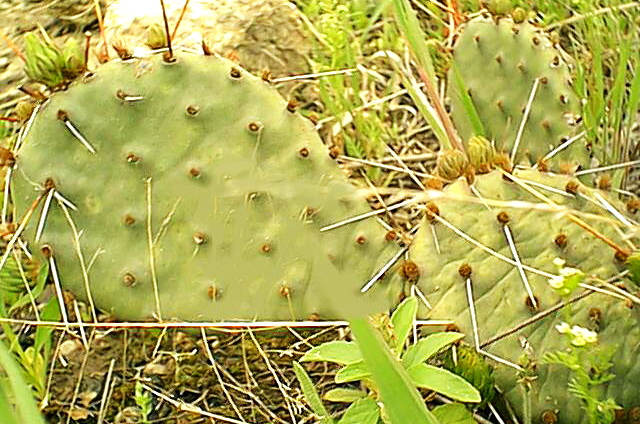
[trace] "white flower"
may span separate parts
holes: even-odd
[[[579,326],[575,325],[571,328],[570,333],[572,339],[571,343],[575,346],[583,346],[587,344],[592,344],[597,342],[597,333],[594,332]]]
[[[552,288],[557,289],[561,289],[564,285],[564,277],[559,275],[557,275],[547,280],[549,284]]]
[[[557,257],[553,260],[553,264],[554,264],[559,267],[563,267],[565,265],[566,261],[558,257]]]
[[[564,334],[568,333],[571,329],[570,325],[569,324],[565,322],[561,322],[561,323],[556,325],[555,327],[556,329],[559,333]]]
[[[564,267],[559,270],[560,275],[567,277],[571,277],[570,276],[582,274],[582,273],[583,272],[578,269],[569,267]]]

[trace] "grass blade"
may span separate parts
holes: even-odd
[[[320,419],[319,424],[336,424],[326,409],[309,376],[301,365],[297,362],[293,362],[293,368],[304,395],[312,410]]]
[[[434,67],[431,58],[429,50],[425,42],[426,37],[415,14],[408,1],[404,0],[393,0],[396,14],[396,22],[409,43],[418,63],[418,65],[424,69],[428,77],[432,81],[436,81]]]
[[[421,114],[426,120],[440,144],[448,148],[452,148],[450,141],[436,111],[422,91],[418,87],[417,82],[401,71],[395,62],[391,61],[396,73],[400,74],[403,80],[403,84],[406,88],[411,98]]]
[[[452,63],[453,68],[454,81],[456,89],[454,95],[458,96],[464,109],[465,115],[469,121],[473,130],[474,135],[479,136],[486,136],[486,133],[480,117],[474,104],[472,99],[468,93],[466,86],[455,63]]]
[[[395,12],[395,20],[401,32],[406,38],[417,61],[420,78],[424,83],[424,87],[430,104],[436,112],[435,117],[439,121],[439,125],[432,127],[442,126],[446,132],[447,142],[441,141],[443,146],[460,150],[464,152],[464,147],[460,142],[459,137],[448,114],[445,109],[436,88],[437,86],[437,81],[432,61],[426,40],[427,38],[421,28],[418,19],[410,4],[409,0],[393,0]]]
[[[8,377],[10,387],[13,392],[13,397],[15,401],[15,415],[18,422],[33,424],[46,424],[40,413],[36,405],[32,394],[22,375],[18,364],[14,361],[10,352],[4,344],[0,342],[0,368],[2,368]]]
[[[5,386],[7,385],[6,382],[0,381],[0,416],[4,420],[2,424],[21,424],[16,421],[16,416],[15,418],[13,408],[10,403],[7,395]]]

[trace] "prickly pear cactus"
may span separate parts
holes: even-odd
[[[512,179],[500,171],[494,170],[486,174],[476,176],[472,186],[463,177],[446,187],[441,196],[427,205],[427,216],[415,238],[409,256],[420,268],[420,278],[416,283],[434,308],[421,310],[423,317],[433,319],[454,319],[457,326],[468,335],[466,342],[474,345],[474,328],[471,311],[474,306],[479,340],[483,349],[495,357],[517,364],[523,355],[538,363],[532,383],[531,397],[534,422],[538,422],[544,412],[551,411],[558,416],[560,423],[586,422],[579,400],[567,391],[569,375],[564,366],[540,364],[543,353],[566,349],[568,340],[554,328],[563,321],[598,331],[599,346],[616,350],[613,359],[615,379],[606,384],[602,399],[612,397],[626,408],[640,406],[640,393],[637,389],[640,372],[640,319],[637,306],[627,300],[596,292],[565,308],[538,319],[501,339],[486,345],[482,343],[527,321],[537,314],[586,291],[580,287],[559,287],[557,277],[551,285],[549,280],[559,273],[556,257],[566,261],[566,266],[580,268],[587,278],[583,282],[596,286],[623,270],[627,252],[637,240],[623,238],[633,220],[620,212],[611,212],[613,208],[622,209],[606,192],[588,188],[569,175],[558,175],[532,170],[517,170]],[[515,368],[490,360],[496,367],[496,383],[522,414],[522,392],[518,386]],[[637,289],[631,282],[623,281],[623,289],[634,294]],[[606,243],[618,246],[618,252]],[[473,302],[468,302],[471,289]]]
[[[527,161],[534,164],[577,133],[576,123],[580,109],[579,101],[572,89],[570,73],[560,51],[555,48],[546,35],[527,22],[517,24],[507,18],[496,21],[482,16],[464,24],[454,47],[453,62],[448,78],[448,96],[451,103],[452,117],[463,139],[468,140],[474,135],[479,135],[473,117],[465,107],[465,102],[471,102],[477,111],[477,121],[484,127],[485,136],[497,143],[496,148],[511,153],[525,114],[527,118],[518,144],[516,162]],[[588,165],[589,153],[583,140],[577,140],[554,156],[554,161]],[[533,91],[534,95],[527,109]]]
[[[11,185],[18,218],[25,216],[35,200],[37,206],[25,233],[33,248],[53,264],[63,287],[121,319],[175,318],[183,320],[226,321],[336,319],[388,309],[392,302],[382,290],[359,293],[373,272],[398,249],[375,221],[368,220],[333,229],[323,228],[371,209],[333,162],[314,130],[270,85],[225,59],[179,51],[171,62],[158,55],[103,64],[92,76],[51,97],[36,113],[16,154],[17,163]]]

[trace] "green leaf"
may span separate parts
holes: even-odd
[[[337,388],[328,391],[323,395],[323,399],[328,401],[335,402],[342,402],[351,403],[356,401],[366,396],[367,395],[365,391],[356,389],[351,389]]]
[[[321,424],[333,424],[335,423],[326,409],[318,393],[317,392],[313,383],[309,376],[304,369],[299,363],[294,361],[293,366],[294,371],[299,382],[304,395],[312,410],[319,418]]]
[[[637,251],[630,255],[626,262],[627,268],[629,270],[629,274],[632,281],[637,284],[640,284],[640,251]]]
[[[394,348],[399,358],[406,341],[411,332],[412,327],[417,313],[417,298],[413,296],[404,300],[397,308],[394,312],[391,318],[391,322],[396,339]]]
[[[356,363],[363,360],[357,345],[352,342],[342,341],[331,341],[314,347],[305,354],[300,360],[301,362],[308,361],[323,361],[332,362],[343,365],[347,365]]]
[[[415,105],[418,109],[420,113],[427,121],[438,141],[445,147],[451,148],[450,141],[436,110],[431,104],[429,100],[419,87],[418,82],[409,75],[404,73],[395,61],[391,60],[390,63],[393,67],[396,74],[401,76],[403,83]]]
[[[346,411],[338,424],[377,424],[380,416],[380,408],[372,398],[363,398],[365,399],[360,399],[353,403]]]
[[[379,333],[375,332],[364,318],[350,320],[351,328],[367,366],[371,371],[373,380],[377,387],[381,399],[385,406],[385,411],[391,424],[437,424],[438,420],[428,409],[406,371],[389,350]]]
[[[335,376],[335,383],[343,383],[356,381],[371,377],[371,374],[365,363],[361,361],[357,363],[348,365],[344,367],[337,372]]]
[[[10,352],[4,344],[0,342],[0,368],[2,368],[8,377],[11,389],[13,393],[12,397],[15,402],[15,413],[13,414],[18,422],[33,424],[46,424],[37,407],[32,394],[23,377],[18,364],[14,361]]]
[[[436,82],[435,73],[427,43],[427,38],[420,26],[420,23],[411,5],[409,0],[394,0],[396,22],[401,32],[406,38],[409,43],[418,63],[425,71],[431,81]]]
[[[38,298],[43,291],[46,283],[49,272],[49,267],[48,263],[43,264],[39,271],[35,287],[31,290],[34,298]],[[31,300],[28,294],[25,294],[19,299],[14,303],[13,302],[9,310],[11,312],[12,312],[31,302]]]
[[[12,406],[9,400],[7,392],[8,381],[0,381],[0,416],[3,420],[3,424],[21,424],[17,420]]]
[[[452,403],[438,406],[432,410],[433,414],[439,419],[442,424],[477,424],[472,414],[463,404],[457,403]]]
[[[474,135],[486,136],[486,133],[480,117],[475,106],[461,75],[455,63],[452,63],[455,87],[456,87],[455,94],[459,97],[465,111],[465,115],[469,121],[473,129]]]
[[[410,3],[410,0],[393,0],[394,8],[395,12],[394,19],[400,31],[404,36],[408,42],[419,66],[433,86],[437,87],[437,81],[432,59],[427,40],[428,38],[421,29],[420,22]],[[427,99],[410,83],[405,83],[406,88],[422,114],[427,119],[437,138],[446,148],[452,148],[451,143],[445,131],[441,118]],[[434,99],[429,99],[432,101],[438,101]]]
[[[410,346],[402,357],[402,362],[406,369],[425,361],[437,353],[446,348],[453,343],[463,338],[464,334],[453,332],[440,332],[429,335],[425,338],[420,339],[417,343]]]
[[[444,369],[425,364],[419,364],[407,369],[408,373],[414,383],[419,387],[426,388],[455,400],[463,402],[472,402],[476,403],[481,401],[481,397],[479,391],[471,384],[459,376]]]
[[[45,305],[41,313],[41,319],[45,321],[58,322],[61,318],[61,313],[57,297],[52,297]],[[34,346],[38,351],[42,348],[48,348],[51,344],[51,339],[54,328],[45,326],[38,326],[35,333],[34,340]]]

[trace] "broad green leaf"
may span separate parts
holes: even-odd
[[[438,406],[432,410],[433,414],[439,419],[442,424],[477,424],[472,414],[463,404],[457,403],[446,404]]]
[[[8,377],[11,389],[13,393],[12,397],[15,402],[15,411],[16,421],[23,423],[36,424],[46,424],[40,413],[35,402],[31,391],[25,382],[18,364],[14,361],[10,352],[4,343],[0,342],[0,368],[2,368]]]
[[[306,353],[300,360],[301,362],[308,361],[323,361],[332,362],[343,365],[347,365],[356,363],[363,360],[361,354],[356,344],[352,342],[344,341],[332,341],[314,347]]]
[[[472,402],[476,403],[481,401],[481,397],[479,391],[471,384],[459,376],[444,369],[425,364],[419,364],[411,367],[407,370],[410,377],[415,385],[422,388],[426,388],[455,400],[463,402]]]
[[[356,381],[371,377],[371,373],[363,361],[357,363],[348,365],[344,367],[337,372],[335,376],[335,383],[343,383]]]
[[[344,414],[338,424],[377,424],[380,416],[380,408],[372,398],[365,398],[358,400],[351,405]]]
[[[463,338],[464,334],[453,332],[438,332],[421,339],[416,343],[410,346],[402,357],[402,362],[406,369],[425,361],[440,351],[444,349],[453,343]]]
[[[374,331],[365,318],[350,320],[351,328],[367,366],[371,371],[373,380],[377,387],[381,399],[385,406],[385,411],[391,424],[437,424],[438,420],[428,409],[408,374],[386,345],[380,334]]]
[[[417,309],[417,300],[415,295],[404,300],[397,308],[394,312],[391,318],[391,323],[393,327],[393,331],[396,338],[394,348],[399,358],[406,341],[411,332],[412,327],[415,320]]]
[[[328,401],[335,402],[342,402],[351,403],[357,400],[366,396],[366,392],[362,390],[354,389],[337,388],[328,391],[323,395],[323,399]]]
[[[333,424],[335,423],[326,409],[318,393],[317,392],[313,383],[309,376],[301,365],[297,362],[293,362],[293,368],[304,395],[312,410],[320,419],[320,424]]]

